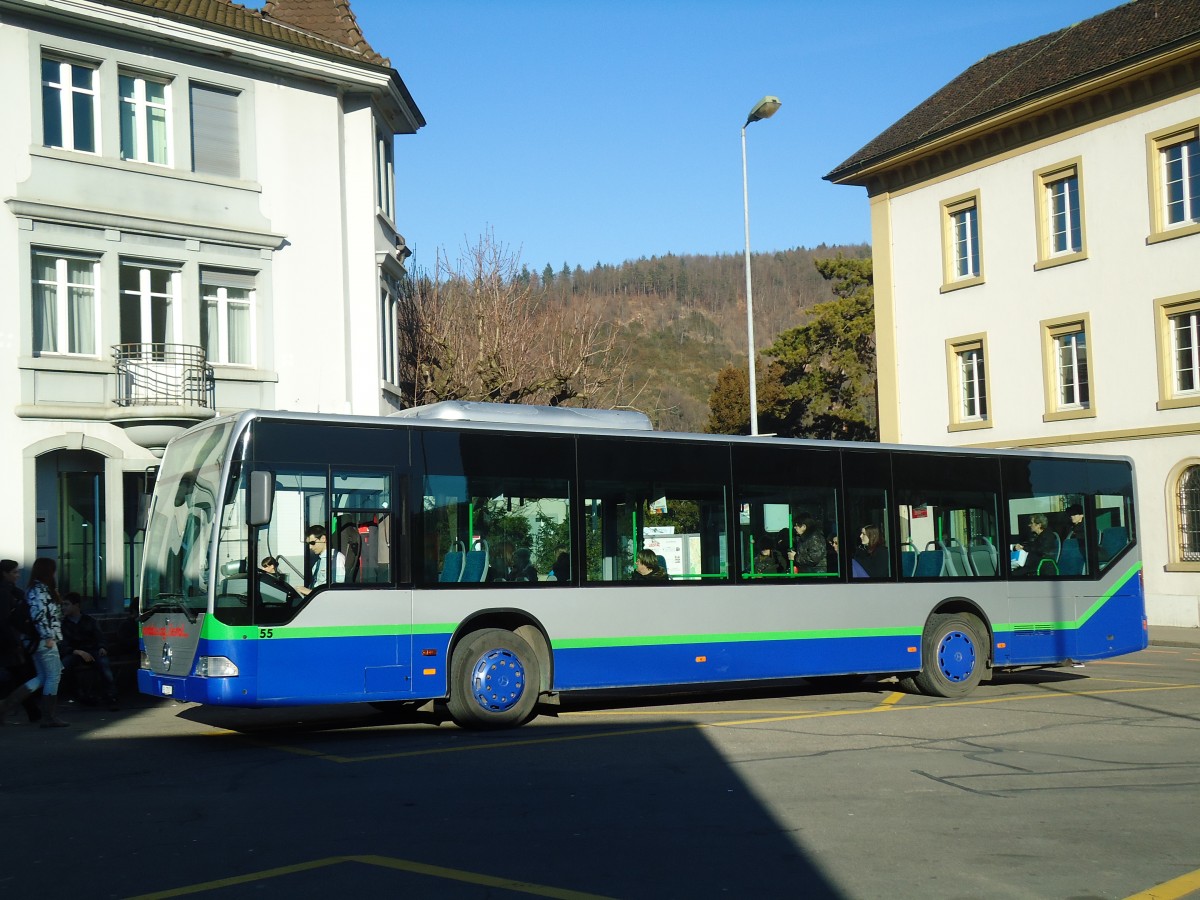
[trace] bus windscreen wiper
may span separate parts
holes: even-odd
[[[156,613],[177,611],[183,613],[190,623],[195,623],[197,618],[195,614],[188,605],[184,602],[185,598],[182,594],[160,594],[158,601],[139,615],[138,622],[143,623]]]

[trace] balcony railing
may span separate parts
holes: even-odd
[[[120,406],[194,406],[215,409],[215,381],[212,366],[207,363],[205,351],[200,346],[156,343],[131,343],[112,346],[118,380],[116,404]]]

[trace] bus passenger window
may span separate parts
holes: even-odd
[[[802,447],[771,447],[761,446],[737,446],[733,450],[736,508],[738,512],[739,580],[761,583],[822,584],[839,578],[842,569],[841,530],[838,514],[837,484],[841,481],[839,455],[833,452]]]
[[[584,580],[589,583],[608,582],[640,583],[634,579],[640,551],[649,551],[666,571],[669,585],[696,584],[728,578],[726,481],[729,467],[727,448],[701,443],[681,443],[665,448],[657,442],[630,438],[600,438],[588,436],[579,440],[579,461],[583,510]]]
[[[421,438],[426,465],[421,513],[423,545],[420,581],[426,585],[482,586],[514,589],[542,584],[568,584],[574,576],[570,562],[573,548],[570,480],[574,460],[573,443],[567,438],[543,435],[530,436],[495,433],[426,432]]]
[[[999,501],[999,467],[994,459],[975,457],[951,457],[929,454],[898,455],[893,456],[896,485],[896,508],[901,548],[902,578],[974,579],[998,577]]]

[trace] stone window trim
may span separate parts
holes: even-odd
[[[1149,218],[1149,232],[1145,243],[1151,244],[1172,240],[1200,233],[1200,221],[1193,221],[1176,224],[1169,224],[1166,197],[1166,171],[1165,154],[1168,149],[1200,139],[1200,119],[1194,119],[1149,133],[1146,137],[1146,147]]]
[[[1075,158],[1037,169],[1033,174],[1034,188],[1035,229],[1037,244],[1037,260],[1034,266],[1035,271],[1076,262],[1087,258],[1087,242],[1084,182],[1082,157]],[[1073,180],[1078,205],[1076,222],[1079,232],[1079,245],[1063,251],[1055,251],[1053,247],[1054,230],[1053,225],[1052,192],[1054,185]]]
[[[1172,332],[1172,319],[1176,317],[1200,315],[1200,291],[1156,299],[1154,303],[1155,333],[1159,397],[1156,407],[1159,411],[1200,406],[1200,389],[1183,392],[1177,391],[1175,350]],[[1193,352],[1200,352],[1200,348],[1193,348]]]
[[[1039,324],[1043,373],[1044,403],[1043,422],[1049,422],[1089,418],[1097,416],[1095,382],[1092,364],[1095,358],[1095,353],[1088,352],[1088,400],[1086,405],[1063,407],[1060,401],[1058,342],[1062,336],[1079,333],[1085,335],[1086,341],[1085,345],[1089,350],[1095,345],[1088,312],[1042,320]]]
[[[943,264],[941,294],[985,283],[983,221],[980,191],[976,190],[941,201],[939,208],[941,221],[942,259]],[[958,274],[958,268],[964,261],[968,270],[966,274]],[[966,235],[956,235],[959,225],[966,225]]]
[[[994,424],[990,400],[990,360],[987,344],[987,334],[983,332],[946,339],[946,356],[949,420],[947,432],[954,432],[992,428]],[[975,402],[983,407],[977,416],[967,416],[964,409],[967,399],[964,395],[964,386],[962,378],[962,366],[964,354],[978,354],[982,365],[982,376],[977,387]]]

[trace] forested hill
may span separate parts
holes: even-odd
[[[547,264],[540,273],[522,267],[520,278],[544,293],[549,303],[584,304],[620,329],[627,370],[619,402],[649,412],[660,430],[703,431],[708,415],[708,399],[720,370],[728,364],[746,366],[747,344],[744,255],[738,254],[707,256],[665,256],[571,270],[565,263],[557,272]],[[793,249],[767,254],[751,254],[756,345],[760,351],[772,344],[780,333],[805,323],[805,309],[834,297],[829,285],[816,270],[813,260],[841,255],[853,258],[870,257],[870,247],[866,244]]]

